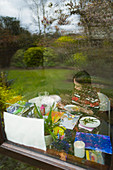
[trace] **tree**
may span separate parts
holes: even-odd
[[[41,34],[41,21],[45,16],[45,7],[44,0],[25,0],[25,1],[28,5],[32,12],[32,14],[33,22],[34,22],[36,26],[38,26],[37,32],[40,34]],[[45,26],[43,27],[44,29],[44,35],[45,33]]]
[[[65,4],[65,0],[61,0],[60,3],[56,2],[58,3],[54,2],[51,2],[47,5],[48,9],[47,7],[48,11],[48,19],[52,25],[53,22],[54,24],[53,23],[55,30],[56,28],[56,32],[60,31],[59,30],[59,27],[62,25],[68,25],[70,22],[67,20],[69,16],[67,10],[66,12]]]
[[[33,39],[30,33],[26,30],[20,26],[20,21],[15,18],[11,17],[2,17],[4,16],[0,17],[0,67],[8,67],[10,66],[10,62],[13,55],[19,48],[23,48],[26,44],[28,49],[33,42],[32,41],[32,39]],[[28,43],[29,41],[29,45]]]
[[[13,35],[11,35],[11,33],[7,30],[1,30],[0,33],[0,67],[5,68],[3,67],[8,67],[10,63],[10,60],[12,56],[16,51],[18,48],[17,43],[18,39],[17,36]]]
[[[94,34],[95,37],[95,31],[96,33],[98,29],[99,34],[105,34],[102,36],[106,36],[107,35],[109,37],[111,31],[113,31],[112,26],[112,19],[113,15],[111,3],[110,1],[102,0],[89,0],[91,1],[84,0],[80,0],[78,4],[76,0],[74,1],[70,0],[70,2],[66,4],[70,12],[70,15],[75,14],[81,15],[80,16],[80,20],[79,25],[83,26],[84,28],[85,33],[90,37],[88,38],[92,38],[93,34]]]
[[[20,21],[13,17],[11,17],[5,16],[7,17],[1,16],[0,19],[0,26],[1,30],[7,30],[13,35],[19,35],[22,30],[21,26],[20,25]]]

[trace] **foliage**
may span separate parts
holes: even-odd
[[[77,47],[78,47],[83,44],[83,43],[87,41],[88,37],[87,39],[87,36],[83,35],[73,35],[73,37],[68,35],[66,36],[62,36],[58,38],[55,42],[58,46],[66,47],[67,49],[68,45],[70,47],[74,47],[72,46]]]
[[[12,79],[8,80],[8,76],[7,72],[3,71],[1,71],[0,74],[0,82],[1,86],[5,86],[8,87],[13,83],[14,79]]]
[[[1,111],[4,111],[6,108],[6,104],[7,100],[9,100],[14,97],[12,96],[15,96],[16,92],[15,94],[14,90],[12,90],[6,87],[7,86],[1,86],[0,84],[0,105]]]
[[[4,16],[0,16],[0,30],[6,30],[7,31],[8,30],[11,35],[16,35],[14,36],[19,35],[23,33],[25,34],[26,33],[30,33],[28,31],[21,27],[20,23],[19,19],[18,21],[15,17]]]
[[[54,44],[55,44],[55,48],[54,46],[56,52],[58,56],[58,60],[60,65],[69,66],[73,67],[74,66],[78,66],[74,59],[73,55],[78,52],[78,48],[81,47],[81,49],[86,42],[87,44],[87,36],[83,35],[79,35],[79,34],[77,35],[72,35],[62,36],[57,39]]]
[[[17,50],[15,54],[13,56],[11,60],[11,66],[13,66],[23,68],[25,67],[24,58],[24,54],[25,50],[24,49],[20,49],[18,50]]]
[[[12,56],[18,48],[18,42],[17,44],[18,40],[18,37],[14,35],[10,35],[12,34],[7,30],[1,30],[0,33],[0,67],[8,67],[10,64],[10,60]]]
[[[30,47],[34,45],[33,43],[36,39],[36,36],[30,34],[29,31],[26,30],[20,26],[20,21],[15,18],[11,17],[0,17],[0,66],[1,68],[8,67],[10,66],[10,62],[12,57],[16,51],[20,48],[24,48],[25,49]]]
[[[19,48],[22,49],[26,50],[31,47],[36,47],[37,45],[38,40],[39,42],[40,36],[36,35],[37,34],[32,34],[27,31],[27,30],[25,31],[21,34],[20,34],[18,38]]]
[[[12,34],[10,35],[16,35],[20,34],[21,27],[20,26],[20,21],[13,17],[10,17],[6,16],[7,17],[2,16],[0,18],[0,28],[6,30],[10,30],[8,31]]]
[[[73,55],[73,59],[76,64],[80,67],[83,67],[87,66],[88,60],[87,55],[85,55],[81,52],[82,53],[77,53]]]
[[[34,67],[43,66],[43,53],[44,49],[40,47],[33,47],[29,48],[29,49],[25,51],[24,56],[24,61],[27,67],[33,67],[36,66]]]
[[[47,116],[45,116],[45,119],[43,116],[40,110],[40,108],[37,108],[36,104],[34,104],[36,112],[37,113],[34,112],[35,117],[37,117],[43,119],[44,118],[44,131],[45,135],[49,135],[50,134],[53,138],[55,141],[56,137],[53,132],[53,129],[57,126],[58,126],[59,123],[57,122],[52,121],[52,116],[51,116],[54,105],[54,103],[52,107],[50,107],[49,115]]]
[[[15,91],[10,88],[11,85],[13,81],[13,79],[8,80],[7,76],[8,76],[6,73],[6,72],[1,71],[0,76],[0,105],[1,111],[4,111],[6,108],[6,102],[15,96],[16,92],[15,94]]]
[[[8,101],[7,99],[6,103],[8,103],[13,104],[18,102],[18,101],[22,100],[23,97],[20,95],[16,96],[11,97]]]
[[[46,48],[45,49],[43,54],[44,56],[44,66],[55,66],[57,61],[57,55],[53,49],[48,47]]]
[[[67,153],[69,152],[69,147],[70,149],[69,143],[63,139],[63,140],[58,139],[55,141],[53,141],[51,145],[53,149],[54,149],[58,151],[63,151]]]
[[[71,0],[70,2],[66,4],[70,12],[70,15],[75,14],[81,15],[80,16],[80,21],[79,25],[83,26],[85,31],[87,35],[88,34],[90,38],[93,36],[97,36],[99,37],[100,35],[105,37],[107,34],[108,38],[112,30],[112,16],[113,16],[111,4],[110,2],[105,0],[101,1],[102,0],[88,1],[82,1],[80,0],[78,4],[77,5],[77,0],[73,2]],[[98,34],[99,32],[99,36]]]
[[[112,47],[113,43],[113,41],[108,41],[110,40],[106,39],[103,41],[103,47],[108,47],[106,48]]]
[[[62,36],[55,41],[57,43],[74,43],[76,41],[70,36]]]

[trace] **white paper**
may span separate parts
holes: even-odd
[[[64,118],[62,122],[61,121],[61,126],[63,126],[67,129],[73,130],[73,129],[77,123],[80,116],[76,116],[78,117],[74,116],[76,117],[70,119],[68,118]]]
[[[8,141],[9,140],[16,143],[28,146],[37,148],[46,151],[46,147],[44,135],[44,119],[28,118],[15,115],[5,112],[4,111],[4,116],[5,130]]]

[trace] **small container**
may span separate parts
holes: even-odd
[[[85,143],[82,141],[75,141],[74,144],[74,155],[78,157],[83,158],[85,155]]]

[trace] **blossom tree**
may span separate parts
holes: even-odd
[[[70,0],[70,2],[66,4],[70,12],[70,15],[75,14],[81,15],[80,16],[80,22],[78,23],[79,25],[84,27],[84,30],[87,35],[91,38],[94,36],[103,37],[110,37],[110,34],[113,30],[112,26],[113,22],[113,14],[112,3],[111,1],[101,0],[88,0],[90,1],[84,0],[80,0],[78,4],[77,1],[78,0]]]

